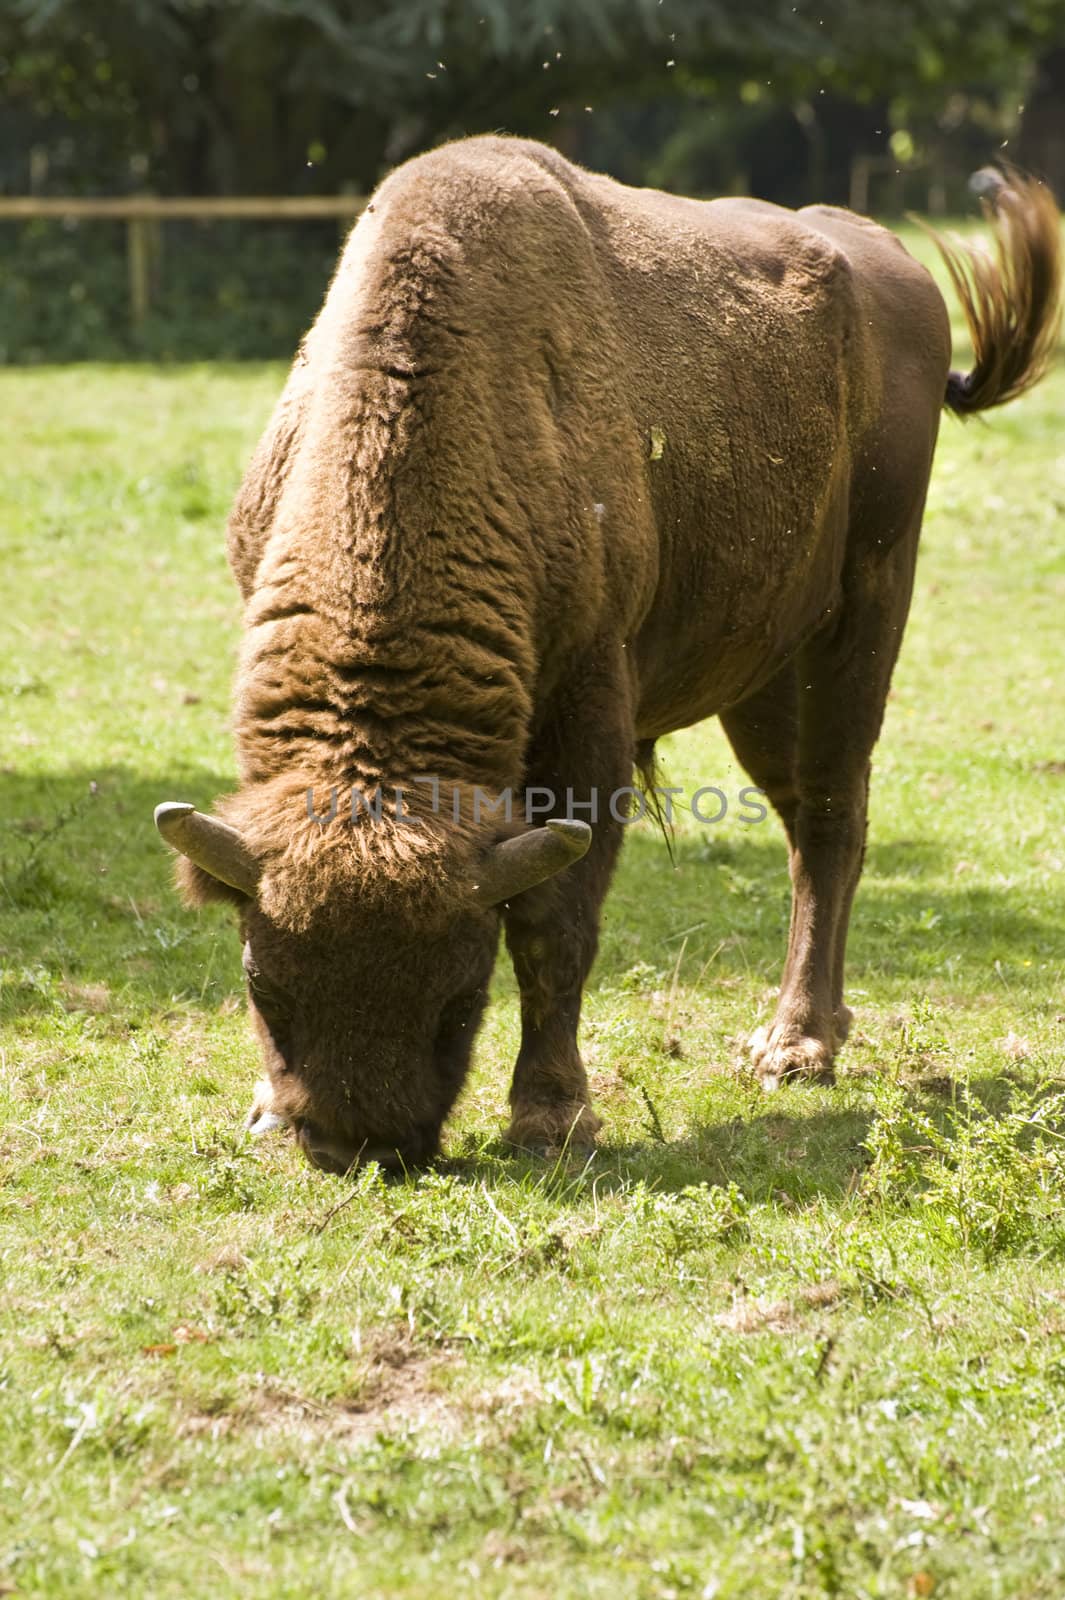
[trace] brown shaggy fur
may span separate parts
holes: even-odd
[[[694,201],[620,186],[528,141],[483,137],[447,146],[397,169],[360,218],[246,477],[230,520],[229,556],[247,606],[235,718],[241,789],[221,808],[263,867],[254,902],[184,864],[188,894],[240,903],[253,1002],[278,1110],[320,1165],[343,1170],[363,1152],[410,1161],[430,1155],[464,1077],[502,922],[522,992],[523,1042],[513,1081],[511,1138],[527,1144],[591,1140],[597,1128],[576,1043],[581,996],[622,828],[601,813],[585,859],[496,912],[479,909],[471,893],[478,861],[508,827],[473,813],[472,793],[542,784],[579,802],[629,784],[634,761],[651,772],[656,737],[718,713],[741,761],[778,810],[788,837],[795,901],[777,1017],[751,1041],[754,1064],[768,1085],[797,1074],[826,1078],[850,1020],[842,996],[845,931],[863,854],[869,762],[909,604],[917,540],[941,407],[980,409],[1018,393],[1038,376],[1052,340],[1061,257],[1052,202],[1037,186],[1015,181],[999,200],[1000,252],[989,264],[945,246],[973,331],[978,364],[966,381],[950,376],[948,314],[932,279],[885,230],[848,212],[817,206],[795,213],[749,200]],[[426,788],[417,789],[418,826],[347,815],[349,790],[411,784],[422,774],[461,789],[461,820],[430,813]],[[322,826],[306,814],[309,786],[323,807],[331,785],[341,794],[338,818]]]

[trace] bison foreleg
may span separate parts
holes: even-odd
[[[583,988],[596,953],[601,906],[614,868],[623,828],[611,813],[610,798],[631,782],[634,743],[630,711],[630,692],[623,659],[613,679],[604,673],[606,651],[590,674],[574,674],[569,693],[554,706],[540,748],[530,752],[526,784],[551,791],[559,803],[555,814],[566,812],[572,799],[574,816],[592,823],[593,841],[585,857],[549,883],[518,897],[506,912],[505,929],[521,996],[522,1039],[510,1093],[511,1117],[507,1138],[519,1146],[537,1149],[592,1145],[601,1122],[591,1108],[587,1080],[577,1041]]]
[[[536,1149],[593,1144],[601,1123],[591,1108],[587,1080],[577,1041],[583,987],[596,953],[600,907],[619,843],[620,827],[598,823],[588,856],[544,888],[517,899],[507,916],[506,936],[521,995],[522,1038],[510,1092],[511,1118],[507,1138],[516,1145]]]

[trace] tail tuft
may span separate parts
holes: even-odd
[[[979,195],[993,230],[993,248],[989,250],[956,239],[949,241],[929,228],[958,296],[972,340],[976,363],[969,373],[950,372],[944,402],[953,412],[965,416],[1006,402],[1029,390],[1046,373],[1059,335],[1062,311],[1063,251],[1060,214],[1049,188],[1036,180],[990,168],[975,175],[972,186]]]

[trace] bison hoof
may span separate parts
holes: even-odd
[[[511,1122],[504,1136],[508,1143],[541,1156],[550,1156],[569,1148],[585,1149],[594,1148],[601,1121],[585,1102],[558,1102],[549,1104],[530,1103],[513,1106]]]
[[[246,1119],[245,1126],[251,1137],[258,1138],[286,1126],[285,1120],[272,1110],[273,1087],[265,1080],[261,1080],[256,1086],[251,1109]]]
[[[766,1092],[776,1090],[783,1082],[799,1080],[827,1085],[834,1085],[833,1048],[822,1040],[809,1036],[796,1036],[779,1029],[761,1027],[751,1036],[748,1045],[752,1066]]]
[[[851,1009],[843,1004],[834,1012],[833,1021],[836,1049],[840,1049],[849,1036],[853,1020],[853,1013]]]

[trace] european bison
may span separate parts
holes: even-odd
[[[931,277],[884,228],[843,210],[816,206],[793,212],[750,200],[693,201],[593,176],[536,142],[488,136],[447,145],[394,171],[361,216],[242,485],[228,528],[228,555],[247,608],[234,716],[241,785],[213,817],[170,803],[156,813],[190,901],[229,899],[239,907],[251,1008],[269,1073],[259,1121],[286,1120],[316,1166],[343,1173],[361,1158],[411,1166],[430,1157],[465,1076],[503,924],[521,991],[523,1035],[511,1089],[510,1139],[523,1147],[592,1142],[598,1128],[576,1042],[581,998],[625,815],[613,798],[652,765],[656,737],[717,714],[742,765],[777,809],[788,837],[793,895],[790,941],[775,1019],[749,1041],[753,1065],[767,1087],[793,1076],[828,1080],[851,1019],[843,1000],[844,937],[863,858],[870,760],[909,606],[921,517],[942,405],[964,415],[1007,400],[1037,381],[1054,341],[1062,262],[1056,208],[1045,188],[1012,175],[992,182],[996,254],[941,244],[972,332],[976,363],[968,376],[951,372],[947,308]],[[541,816],[547,794],[562,814],[540,827]]]

